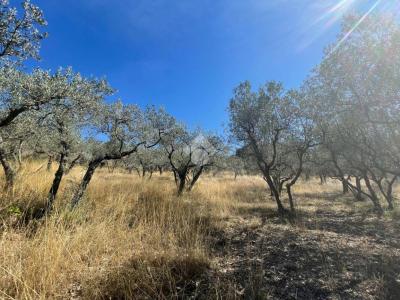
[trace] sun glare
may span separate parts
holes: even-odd
[[[329,55],[330,55],[336,51],[349,37],[366,18],[377,8],[382,1],[383,0],[377,0],[370,8],[354,25],[343,37],[331,51]]]
[[[338,1],[333,1],[323,4],[318,3],[311,7],[312,12],[315,16],[310,23],[307,25],[303,34],[304,39],[300,44],[300,50],[307,48],[319,38],[325,34],[326,32],[340,21],[344,15],[354,12],[361,12],[361,17],[347,33],[343,37],[332,50],[330,54],[334,53],[369,15],[374,12],[387,13],[397,17],[400,12],[400,0],[378,0],[372,1],[350,0],[342,0]]]

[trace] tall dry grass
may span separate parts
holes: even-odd
[[[147,180],[117,170],[110,174],[106,169],[98,170],[89,186],[87,195],[75,211],[69,211],[69,200],[76,185],[83,173],[82,169],[76,168],[64,178],[53,213],[45,220],[35,221],[32,217],[37,209],[43,207],[55,170],[47,172],[44,166],[36,162],[29,162],[19,173],[13,194],[0,193],[0,298],[9,299],[161,299],[194,296],[203,293],[203,284],[208,285],[207,290],[212,292],[211,298],[222,297],[223,293],[215,282],[207,282],[211,262],[208,241],[211,232],[224,224],[220,221],[235,215],[241,215],[255,211],[275,211],[275,204],[268,195],[264,181],[259,177],[244,176],[235,181],[230,174],[217,177],[204,176],[192,192],[180,198],[175,197],[175,186],[171,176],[167,174]],[[331,183],[322,187],[316,182],[312,184],[298,184],[293,191],[304,199],[309,196],[312,201],[303,203],[301,209],[315,213],[322,206],[331,205],[322,196],[319,201],[317,195],[327,195],[338,191],[338,184]],[[216,288],[210,288],[214,283]]]
[[[219,225],[218,221],[234,213],[243,202],[260,201],[265,198],[265,186],[262,180],[252,177],[244,177],[236,181],[226,176],[216,178],[204,177],[192,193],[179,198],[175,196],[175,186],[170,174],[155,176],[149,181],[117,170],[110,174],[106,169],[99,169],[89,186],[86,197],[75,211],[70,211],[68,202],[76,185],[83,173],[82,169],[76,168],[63,179],[53,213],[44,220],[36,221],[32,218],[37,210],[44,206],[47,193],[50,187],[55,169],[47,172],[44,164],[29,161],[19,173],[13,193],[2,193],[0,208],[0,299],[63,299],[67,298],[98,299],[145,299],[182,297],[187,294],[194,295],[201,292],[201,283],[205,280],[210,264],[207,241],[208,232]]]
[[[87,196],[77,210],[72,212],[68,211],[68,200],[75,183],[81,175],[81,170],[75,170],[64,179],[54,212],[49,218],[39,222],[28,219],[34,208],[42,207],[54,173],[42,169],[37,172],[38,164],[30,163],[19,175],[14,194],[1,194],[0,283],[1,298],[10,299],[46,299],[76,297],[91,299],[126,298],[163,298],[183,293],[189,289],[196,290],[196,279],[208,266],[209,262],[204,239],[208,227],[205,206],[195,204],[186,199],[177,199],[174,195],[174,185],[168,177],[160,177],[153,180],[143,180],[131,175],[118,173],[108,174],[106,170],[100,170],[91,183]]]

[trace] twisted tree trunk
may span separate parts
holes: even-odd
[[[356,200],[359,201],[363,201],[364,199],[362,195],[362,193],[361,178],[358,176],[356,176]]]
[[[380,216],[383,214],[383,210],[380,204],[379,200],[375,191],[373,188],[367,175],[364,175],[364,180],[366,184],[367,188],[369,192],[371,201],[373,202],[374,208],[378,216]]]
[[[6,191],[10,191],[13,189],[15,180],[15,176],[16,174],[13,168],[7,159],[5,153],[4,149],[0,148],[0,162],[3,168],[5,175],[6,182],[5,183],[5,187],[4,187]]]
[[[389,210],[393,210],[394,209],[393,190],[393,186],[396,180],[397,180],[397,176],[395,176],[390,180],[385,179],[385,180],[387,184],[386,192],[384,187],[382,184],[382,180],[378,180],[377,183],[382,195],[383,195],[388,204],[388,208]]]
[[[283,205],[280,199],[280,194],[276,188],[273,181],[269,175],[270,174],[265,174],[264,177],[264,181],[265,179],[275,200],[278,208],[278,212],[280,215],[284,215],[286,212],[286,210]]]

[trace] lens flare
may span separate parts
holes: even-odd
[[[343,37],[331,51],[328,56],[329,56],[335,52],[349,37],[362,23],[378,6],[382,1],[383,0],[377,0],[367,12],[357,21],[354,25]]]
[[[325,34],[330,29],[339,23],[342,17],[351,12],[364,12],[358,21],[354,25],[332,49],[329,54],[329,55],[335,52],[363,22],[369,15],[375,11],[389,14],[395,17],[398,17],[400,13],[400,0],[376,0],[372,1],[352,0],[342,0],[338,1],[316,2],[310,5],[310,12],[307,16],[307,20],[303,26],[303,30],[300,34],[300,41],[298,44],[298,50],[303,50],[308,47]]]

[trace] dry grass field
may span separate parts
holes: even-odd
[[[370,211],[369,202],[356,202],[349,196],[342,196],[339,184],[332,181],[322,187],[317,181],[301,182],[294,189],[298,213],[296,218],[289,220],[278,218],[274,202],[270,198],[264,183],[260,178],[243,176],[235,180],[228,174],[217,177],[205,176],[191,193],[177,199],[172,175],[167,174],[147,180],[117,170],[111,174],[105,168],[98,171],[90,185],[87,196],[78,208],[71,213],[68,208],[68,200],[82,171],[78,167],[64,178],[54,213],[44,221],[31,220],[36,210],[42,206],[54,173],[48,172],[36,163],[29,163],[20,173],[13,194],[2,194],[0,206],[0,299],[332,299],[400,299],[400,214],[398,210],[378,219]]]

